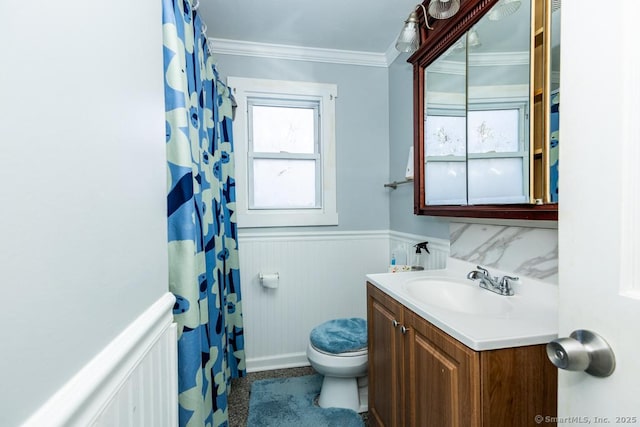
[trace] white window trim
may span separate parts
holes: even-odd
[[[234,77],[228,77],[227,84],[232,88],[237,104],[236,116],[233,125],[236,165],[236,209],[238,228],[308,226],[338,225],[338,218],[336,196],[336,161],[335,138],[335,100],[337,96],[337,85],[311,82],[300,82]],[[320,153],[321,153],[322,199],[321,208],[311,209],[249,209],[249,189],[247,100],[252,97],[261,97],[307,100],[319,101],[321,134]]]

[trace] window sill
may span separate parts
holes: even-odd
[[[238,229],[239,228],[285,227],[320,226],[334,225],[338,225],[338,213],[329,213],[317,212],[311,213],[291,212],[275,210],[273,211],[260,211],[256,213],[246,213],[242,214],[238,213],[237,218]]]

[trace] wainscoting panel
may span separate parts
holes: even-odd
[[[393,233],[389,231],[270,233],[264,232],[245,232],[239,233],[240,264],[247,370],[251,372],[288,367],[309,365],[305,354],[309,335],[312,328],[329,319],[341,317],[366,317],[366,274],[386,272],[389,265],[391,249],[400,243],[410,246],[418,242],[432,239],[401,233]],[[430,245],[431,255],[426,255],[425,264],[430,268],[440,268],[445,265],[448,251],[448,241],[435,241]],[[277,288],[267,288],[260,285],[260,273],[267,274],[279,273]]]
[[[173,427],[178,425],[177,346],[176,326],[173,322],[172,310],[175,299],[172,294],[167,293],[139,317],[51,398],[43,407],[24,423],[22,427],[85,427],[89,426],[108,427]]]
[[[309,232],[272,234],[240,232],[239,239],[245,343],[248,371],[257,371],[287,367],[308,365],[305,352],[311,328],[329,319],[341,317],[366,317],[366,273],[385,272],[388,264],[388,230],[368,232]],[[279,273],[278,288],[265,288],[260,285],[259,274]]]
[[[390,233],[390,251],[394,251],[397,248],[403,248],[407,255],[407,263],[414,266],[415,249],[414,245],[420,242],[429,241],[428,246],[430,253],[428,254],[423,251],[421,257],[421,265],[427,269],[441,269],[446,268],[446,261],[449,254],[449,242],[446,240],[392,231]]]

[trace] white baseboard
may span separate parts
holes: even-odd
[[[298,367],[311,366],[307,358],[306,353],[302,352],[303,353],[295,353],[266,357],[247,359],[246,365],[247,367],[247,372],[258,372],[279,369],[294,368]]]

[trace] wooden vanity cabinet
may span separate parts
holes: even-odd
[[[405,399],[403,385],[404,359],[403,338],[399,329],[403,319],[403,306],[395,300],[368,283],[367,288],[368,358],[369,391],[368,389],[369,420],[370,426],[402,426],[404,417],[402,403]]]
[[[367,289],[369,349],[369,422],[371,426],[400,427],[520,427],[541,425],[535,421],[536,415],[556,417],[557,369],[547,360],[545,344],[478,352],[471,349],[443,332],[369,283]]]
[[[480,408],[480,394],[479,353],[473,351],[442,332],[409,310],[405,308],[403,322],[406,327],[403,346],[406,361],[405,376],[405,413],[408,417],[402,426],[423,427],[434,427],[461,426],[478,427],[482,425],[478,416]]]

